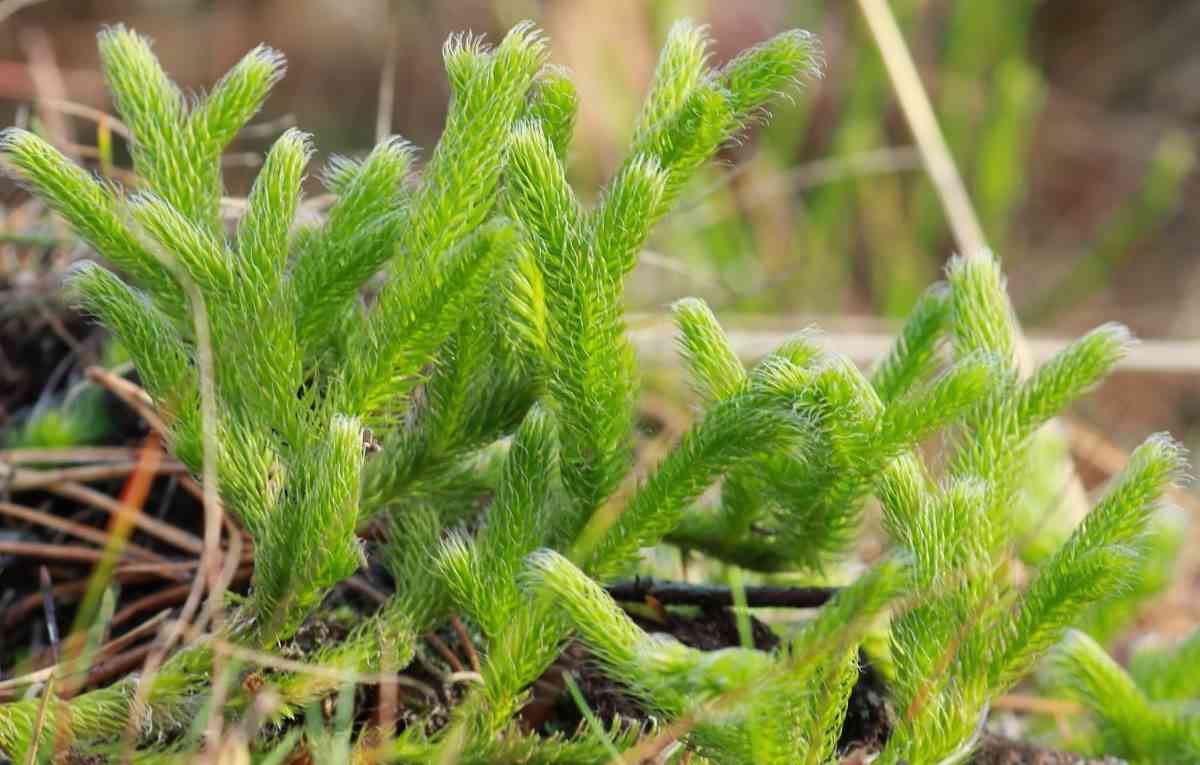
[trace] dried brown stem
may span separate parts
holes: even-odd
[[[203,543],[198,537],[175,526],[158,520],[138,511],[133,518],[133,522],[140,530],[165,542],[195,555],[199,555],[203,549]],[[75,482],[63,482],[46,487],[47,490],[60,496],[76,500],[113,515],[128,512],[117,500],[108,495]]]
[[[729,607],[735,604],[733,591],[729,587],[668,581],[640,577],[630,581],[615,583],[606,587],[607,593],[617,601],[628,602],[643,602],[650,596],[663,605],[688,605],[704,607]],[[817,608],[825,604],[840,588],[832,587],[744,586],[747,607]]]
[[[62,545],[0,540],[0,554],[4,554],[22,557],[29,557],[53,560],[93,563],[99,563],[104,557],[100,551],[75,545]]]
[[[144,389],[102,367],[93,366],[85,370],[88,378],[110,391],[115,396],[141,416],[153,430],[166,440],[169,434],[165,424],[155,411],[152,399]]]
[[[457,614],[452,614],[450,618],[451,624],[457,635],[469,660],[472,669],[476,672],[481,672],[481,666],[479,658],[470,635],[465,626]]]
[[[45,512],[13,503],[0,501],[0,514],[23,521],[65,533],[82,540],[92,542],[102,547],[109,542],[109,534],[98,529]],[[124,547],[129,554],[152,561],[166,562],[166,557],[128,541]]]
[[[136,460],[137,450],[129,447],[102,447],[74,447],[20,448],[0,450],[0,463],[7,463],[11,465],[24,464],[86,463],[105,462],[120,462]]]
[[[132,474],[137,468],[137,461],[126,461],[117,463],[88,465],[62,468],[46,469],[12,468],[6,485],[8,489],[15,492],[50,488],[55,484],[65,482],[86,482],[122,478]],[[180,462],[165,461],[157,472],[165,474],[182,474],[188,472]]]
[[[451,667],[453,672],[464,672],[466,670],[459,659],[442,639],[434,633],[430,632],[423,637],[439,654]]]

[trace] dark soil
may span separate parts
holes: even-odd
[[[76,362],[76,350],[90,351],[93,345],[85,340],[93,330],[83,318],[48,305],[44,296],[34,292],[20,292],[11,289],[0,292],[0,299],[4,304],[0,311],[0,431],[13,419],[29,409],[44,395],[51,395],[67,381],[70,369]]]
[[[1044,749],[1022,742],[985,732],[980,743],[979,749],[972,761],[973,765],[1120,765],[1124,762],[1116,758],[1093,759],[1070,753]]]
[[[85,367],[97,360],[104,334],[93,322],[53,301],[48,285],[16,285],[0,281],[0,449],[11,431],[21,426],[35,406],[60,404],[69,389],[83,381]],[[0,555],[0,676],[13,671],[20,660],[22,672],[50,664],[46,617],[39,587],[39,571],[44,565],[50,576],[58,631],[63,635],[71,629],[75,608],[92,566],[82,561],[51,561],[23,555]],[[199,503],[172,478],[157,477],[141,510],[147,515],[201,536],[203,514]],[[13,496],[4,482],[5,471],[0,470],[0,501],[10,501],[104,531],[110,516],[87,505],[43,491],[25,491]],[[113,625],[112,636],[117,637],[174,602],[158,605],[144,599],[190,581],[185,575],[174,581],[148,575],[126,583],[118,590],[117,611],[140,601],[152,610],[130,614]],[[146,424],[114,396],[102,390],[101,404],[107,429],[103,441],[108,446],[139,447],[149,433]],[[0,539],[9,542],[95,547],[54,530],[0,515]],[[195,557],[135,529],[129,540],[173,561],[189,561]],[[125,478],[87,482],[87,487],[111,499],[120,496]],[[24,465],[29,468],[50,469],[55,465]]]
[[[574,642],[535,686],[534,698],[523,712],[525,724],[544,733],[572,731],[583,723],[582,715],[570,694],[566,692],[561,676],[564,671],[572,675],[590,709],[603,721],[618,719],[637,727],[645,726],[648,714],[624,687],[608,678],[583,646]],[[861,747],[877,750],[887,739],[890,729],[886,690],[881,677],[864,654],[860,654],[860,677],[852,691],[839,745],[841,752]],[[658,614],[667,616],[665,621],[657,621],[638,614],[630,615],[647,632],[668,634],[688,646],[707,651],[739,646],[741,642],[734,613],[727,608],[705,608],[695,615],[687,616],[660,609]],[[754,647],[768,652],[778,646],[781,638],[765,624],[752,616],[751,628]]]
[[[0,311],[0,436],[40,399],[59,395],[76,380],[99,346],[99,332],[87,321],[60,308],[56,318],[46,315],[35,302],[23,301],[21,309]],[[565,688],[563,673],[571,674],[590,709],[604,721],[619,720],[631,728],[647,730],[650,716],[625,688],[606,677],[581,643],[572,643],[536,684],[521,718],[526,728],[546,734],[575,732],[583,723],[581,711]],[[58,589],[85,583],[91,564],[45,561],[31,557],[9,556],[0,560],[0,673],[36,669],[52,661],[46,637],[48,617],[38,587],[39,569],[44,565]],[[466,646],[458,631],[446,627],[421,642],[418,660],[404,673],[436,690],[437,698],[401,698],[397,724],[425,724],[430,734],[446,723],[469,686],[446,682],[447,673],[461,669],[447,664],[437,645],[449,650],[468,671],[474,646]],[[648,632],[665,633],[691,647],[710,652],[742,644],[733,611],[713,601],[699,607],[669,608],[649,597],[644,605],[629,608],[633,619]],[[376,566],[360,573],[367,590],[338,587],[315,618],[305,625],[286,652],[299,659],[346,637],[358,615],[372,612],[380,593],[390,589],[387,578]],[[891,722],[885,682],[864,654],[859,655],[859,677],[852,691],[839,743],[840,751],[877,751],[890,734]],[[202,508],[174,479],[158,477],[142,511],[198,535],[202,533]],[[1091,761],[988,735],[974,761],[978,765],[1050,765],[1112,761]],[[17,501],[104,530],[107,516],[49,493],[22,492]],[[137,446],[146,437],[146,426],[111,395],[105,400],[113,426],[105,440],[108,445]],[[0,536],[6,540],[50,544],[72,543],[58,533],[0,516]],[[119,594],[118,611],[179,584],[149,578],[124,585]],[[69,631],[78,594],[68,590],[54,594],[54,615],[60,632]],[[356,726],[366,726],[379,708],[379,688],[359,686]],[[761,620],[750,618],[753,647],[769,652],[777,647],[780,638]],[[162,609],[177,607],[184,599],[167,600],[114,626],[113,637],[133,628]],[[189,555],[139,532],[130,539],[175,561],[190,560]],[[90,487],[110,497],[119,496],[124,480],[90,482]],[[323,711],[334,714],[332,698]],[[246,591],[244,579],[234,591]],[[8,498],[0,484],[0,499]]]

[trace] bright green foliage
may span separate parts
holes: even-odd
[[[1069,402],[1095,384],[1115,364],[1129,338],[1123,328],[1105,326],[1084,337],[1021,380],[1016,369],[1014,323],[994,260],[956,260],[949,265],[951,322],[957,356],[988,352],[1011,361],[996,373],[997,385],[967,415],[948,474],[935,484],[919,461],[910,455],[891,464],[885,477],[881,498],[886,524],[897,542],[913,554],[920,602],[892,622],[891,647],[895,669],[893,684],[900,719],[884,753],[884,761],[939,761],[964,754],[990,699],[1015,684],[1090,606],[1120,589],[1138,569],[1141,542],[1159,498],[1177,476],[1182,464],[1179,447],[1164,436],[1154,436],[1141,446],[1114,485],[1060,549],[1047,560],[1025,593],[1014,592],[1008,573],[1008,558],[1021,543],[1007,517],[1011,503],[1021,501],[1021,471],[1033,432]]]
[[[777,388],[776,377],[786,378],[791,404],[808,427],[787,449],[773,450],[732,473],[722,487],[721,505],[713,511],[700,510],[686,517],[670,538],[677,544],[698,549],[747,567],[771,570],[792,567],[820,568],[830,556],[842,552],[854,540],[861,508],[885,464],[962,415],[988,391],[997,370],[994,358],[982,353],[970,355],[932,381],[917,374],[933,371],[929,360],[938,332],[924,325],[941,321],[928,315],[944,290],[931,290],[879,374],[885,380],[879,384],[894,400],[886,407],[875,387],[848,362],[822,352],[802,337],[788,343],[747,374],[713,324],[694,303],[683,302],[676,308],[683,338],[682,346],[694,386],[706,397],[726,396],[740,389]]]
[[[681,512],[721,475],[752,454],[769,451],[778,438],[790,438],[801,424],[787,406],[784,383],[715,403],[623,509],[608,501],[630,468],[636,381],[622,319],[622,285],[649,230],[697,167],[744,125],[752,92],[767,95],[799,76],[810,63],[808,38],[788,34],[738,60],[738,66],[762,66],[759,77],[744,73],[736,79],[737,94],[720,87],[727,73],[705,70],[704,32],[683,22],[671,33],[635,135],[633,151],[605,190],[595,210],[583,210],[565,179],[560,141],[546,133],[548,127],[531,120],[518,124],[513,133],[506,197],[508,214],[524,228],[540,279],[523,279],[527,338],[544,333],[545,341],[536,343],[538,376],[544,379],[547,413],[556,420],[558,492],[545,503],[554,509],[541,541],[571,552],[590,574],[609,577],[628,569],[640,548],[656,543],[679,522]],[[498,540],[532,539],[508,526],[503,532],[486,532],[478,548],[457,539],[446,546],[441,563],[460,602],[484,626],[503,624],[484,672],[485,688],[459,720],[471,729],[471,745],[481,747],[504,726],[526,688],[557,654],[566,626],[545,602],[526,604],[506,621],[488,611],[515,599],[512,587],[483,563]],[[523,555],[536,547],[527,541],[508,550]],[[528,475],[506,470],[500,481]],[[529,486],[521,494],[542,492]]]
[[[653,223],[662,216],[696,169],[745,124],[748,103],[768,97],[811,67],[811,42],[802,36],[786,35],[736,61],[738,77],[705,68],[707,42],[703,30],[683,21],[671,31],[635,132],[631,151],[593,211],[583,211],[567,183],[557,147],[563,145],[540,122],[521,123],[513,137],[508,193],[509,214],[526,228],[544,283],[547,357],[545,363],[547,393],[560,425],[562,478],[574,511],[561,523],[561,539],[571,539],[615,489],[629,467],[635,382],[632,353],[624,337],[621,317],[622,283]]]
[[[688,370],[688,378],[695,391],[706,404],[732,397],[746,385],[747,374],[712,312],[703,301],[693,298],[686,298],[675,303],[673,309],[679,330],[678,342],[680,354]]]
[[[884,404],[890,403],[912,387],[915,382],[927,378],[937,366],[936,352],[939,340],[945,333],[950,319],[950,292],[947,284],[939,282],[930,287],[921,295],[905,323],[891,352],[881,360],[872,373],[870,381]]]
[[[529,116],[539,124],[559,159],[565,162],[578,114],[578,95],[568,72],[557,67],[548,67],[543,70],[535,84],[535,89],[529,109]]]
[[[1181,548],[1187,538],[1185,525],[1186,515],[1169,506],[1152,519],[1139,545],[1143,553],[1136,570],[1128,579],[1126,586],[1109,599],[1096,604],[1076,626],[1101,643],[1107,644],[1131,627],[1147,602],[1167,589],[1176,573],[1176,565]]]
[[[529,412],[515,435],[498,484],[495,498],[488,512],[488,523],[472,544],[460,537],[449,540],[439,563],[456,602],[474,616],[488,637],[500,636],[508,619],[520,609],[523,598],[516,584],[524,556],[541,545],[548,533],[552,505],[551,492],[557,481],[555,436],[552,418],[542,408],[535,406]]]
[[[1178,448],[1164,436],[1152,437],[1066,544],[1048,552],[1025,594],[1014,591],[1007,562],[1023,542],[1010,522],[1027,496],[1022,474],[1037,430],[1110,371],[1130,339],[1124,329],[1106,324],[1026,376],[1018,373],[1015,323],[995,260],[954,260],[943,282],[924,292],[891,352],[868,377],[810,333],[800,333],[747,369],[705,304],[690,298],[675,303],[681,355],[702,409],[676,445],[632,482],[638,378],[624,324],[623,285],[650,233],[700,167],[813,68],[815,45],[803,32],[784,33],[712,69],[704,29],[681,21],[670,34],[625,159],[589,209],[578,201],[564,168],[579,101],[566,73],[546,65],[547,47],[532,26],[519,25],[492,49],[473,36],[453,37],[443,50],[452,99],[444,134],[419,172],[408,144],[389,138],[360,160],[334,159],[323,177],[334,201],[319,224],[296,226],[311,142],[294,129],[275,141],[233,229],[221,218],[220,152],[258,108],[282,67],[277,53],[255,49],[206,96],[192,102],[162,73],[145,40],[119,27],[101,34],[101,47],[116,106],[137,137],[131,152],[143,186],[133,195],[91,177],[30,132],[7,131],[0,149],[19,174],[119,271],[82,264],[70,281],[82,304],[120,338],[169,428],[172,450],[194,473],[212,459],[224,504],[254,538],[255,569],[250,596],[236,601],[221,639],[284,650],[330,590],[373,556],[390,572],[396,592],[342,641],[307,652],[308,661],[350,672],[402,671],[417,656],[417,639],[461,613],[479,635],[482,665],[445,724],[443,699],[415,710],[390,740],[376,742],[397,762],[604,762],[634,744],[640,731],[620,721],[596,720],[571,736],[532,736],[516,719],[536,682],[575,637],[660,723],[686,723],[686,748],[721,763],[833,763],[864,640],[871,629],[890,640],[895,729],[880,761],[943,762],[966,753],[989,700],[1018,681],[1071,626],[1146,565],[1141,550],[1156,502],[1182,466]],[[666,541],[748,569],[813,573],[843,561],[857,538],[864,507],[874,496],[897,551],[859,576],[770,654],[746,646],[707,654],[641,631],[602,587],[638,569],[642,551]],[[254,698],[232,671],[224,709],[211,710],[212,645],[179,650],[158,675],[140,720],[147,759],[200,744],[207,714],[247,715]],[[354,697],[343,677],[262,669],[279,700],[270,726],[301,725],[280,737],[252,741],[254,752],[279,761],[301,739],[313,757],[351,758],[375,731],[353,741]],[[70,708],[74,742],[110,757],[128,719],[135,678],[47,706],[53,722]],[[30,745],[39,699],[0,706],[0,749],[11,756]],[[936,478],[918,448],[940,436],[953,447]],[[338,694],[331,727],[314,706]],[[1196,652],[1185,646],[1172,661],[1190,667]],[[1166,699],[1189,689],[1155,688]]]
[[[322,226],[300,231],[296,245],[297,251],[291,270],[296,303],[310,307],[297,330],[301,342],[312,356],[327,350],[319,345],[332,341],[329,331],[353,301],[364,283],[394,255],[402,208],[402,184],[412,161],[412,153],[408,146],[396,139],[382,142],[361,162],[338,158],[333,161],[324,182],[338,194]]]
[[[78,741],[99,741],[114,738],[125,729],[139,676],[131,675],[107,687],[86,693],[69,703],[55,696],[47,706],[39,751],[51,752],[58,727],[57,721],[69,713],[71,735]],[[195,717],[203,701],[202,693],[212,671],[212,653],[205,645],[198,645],[169,659],[154,678],[147,700],[147,707],[152,710],[153,720],[144,720],[158,730],[181,729]],[[32,697],[0,707],[0,750],[19,761],[18,753],[24,754],[31,741],[42,698]]]
[[[731,648],[708,653],[689,648],[671,638],[648,635],[635,625],[596,583],[560,555],[543,550],[529,559],[532,583],[547,590],[560,605],[586,645],[610,674],[622,682],[648,709],[669,719],[692,714],[698,723],[688,735],[690,744],[699,752],[721,763],[821,763],[837,761],[835,749],[849,691],[857,674],[857,650],[866,628],[904,587],[906,568],[894,560],[879,565],[823,609],[821,614],[772,654],[748,648]]]
[[[146,39],[117,26],[99,34],[99,47],[105,75],[119,114],[137,139],[133,145],[134,169],[161,198],[191,224],[213,236],[221,230],[220,201],[222,190],[219,156],[241,128],[256,114],[271,88],[283,73],[283,59],[279,53],[262,45],[245,56],[203,100],[193,106],[161,68]]]
[[[498,218],[488,222],[505,152],[501,149],[544,57],[543,45],[528,27],[520,27],[492,52],[470,40],[447,48],[447,58],[466,70],[444,138],[410,194],[401,186],[411,160],[407,146],[388,140],[361,162],[337,161],[327,179],[337,198],[324,222],[289,241],[310,149],[306,136],[289,130],[271,148],[233,236],[226,238],[220,216],[220,152],[258,108],[283,67],[279,55],[263,47],[250,53],[204,98],[192,105],[162,71],[144,39],[120,27],[105,31],[99,42],[117,109],[136,137],[132,155],[146,190],[128,197],[88,176],[32,134],[14,130],[4,135],[4,154],[26,180],[144,292],[94,264],[83,265],[71,281],[83,304],[122,338],[147,388],[170,421],[174,452],[197,472],[203,459],[196,339],[201,308],[183,299],[194,284],[211,331],[217,410],[217,463],[223,498],[253,535],[257,557],[253,595],[264,641],[288,636],[331,586],[357,570],[363,555],[356,537],[364,460],[364,423],[395,416],[427,366],[483,293],[489,277],[514,248],[513,226]],[[369,310],[353,306],[356,293],[376,271],[395,260],[395,272]],[[306,560],[303,576],[297,576],[296,560]]]
[[[1096,725],[1092,749],[1140,763],[1170,763],[1193,762],[1200,758],[1200,714],[1195,711],[1194,702],[1200,699],[1197,686],[1197,640],[1195,635],[1170,654],[1157,656],[1151,662],[1145,657],[1134,665],[1137,681],[1110,657],[1101,646],[1083,633],[1071,632],[1054,656],[1055,669],[1072,696],[1090,712]],[[1191,707],[1178,701],[1192,701]]]
[[[1129,669],[1139,684],[1153,700],[1186,700],[1200,698],[1200,630],[1195,630],[1188,638],[1169,648],[1144,646],[1132,656]]]

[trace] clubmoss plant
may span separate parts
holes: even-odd
[[[413,660],[416,638],[463,613],[477,631],[483,664],[446,722],[432,708],[399,730],[354,729],[354,695],[336,675],[262,670],[254,684],[230,684],[220,709],[210,708],[214,643],[181,649],[151,681],[144,708],[132,709],[135,677],[72,699],[0,705],[0,749],[14,757],[64,744],[110,757],[134,710],[146,758],[180,756],[204,745],[197,719],[241,716],[248,751],[279,759],[293,744],[338,760],[369,756],[400,762],[601,762],[639,742],[639,728],[609,719],[569,736],[536,736],[518,722],[533,685],[575,636],[652,717],[699,755],[721,763],[832,763],[867,632],[888,630],[896,721],[881,761],[947,762],[967,754],[990,699],[1018,681],[1084,612],[1129,578],[1157,499],[1180,468],[1179,449],[1164,436],[1152,437],[1068,542],[1052,554],[1024,594],[1013,586],[1007,563],[1019,544],[1005,518],[1024,498],[1020,477],[1031,435],[1112,369],[1129,339],[1124,329],[1106,324],[1022,380],[1016,372],[1015,325],[995,259],[953,260],[946,280],[925,291],[891,353],[868,375],[803,333],[747,369],[702,301],[675,303],[682,358],[703,410],[678,443],[640,482],[632,482],[638,377],[623,318],[623,284],[653,226],[667,214],[697,169],[814,69],[815,45],[803,32],[784,33],[714,69],[704,29],[683,21],[669,35],[627,156],[591,208],[579,203],[564,168],[578,101],[568,75],[546,63],[546,44],[532,26],[519,25],[492,49],[473,36],[453,37],[443,50],[452,98],[444,134],[418,173],[411,147],[389,138],[360,160],[336,159],[323,176],[334,201],[319,224],[296,223],[311,141],[295,129],[276,140],[234,226],[225,229],[219,153],[258,108],[283,67],[277,52],[256,48],[204,97],[188,98],[165,76],[144,39],[119,26],[100,34],[101,53],[117,109],[132,131],[136,191],[97,180],[32,133],[10,129],[0,145],[7,163],[112,265],[83,264],[69,282],[82,304],[121,339],[168,426],[172,451],[195,473],[214,459],[220,498],[253,539],[255,570],[248,599],[237,601],[221,640],[264,651],[286,644],[332,589],[373,556],[392,574],[396,592],[344,640],[305,656],[326,670],[401,671]],[[869,498],[880,499],[894,548],[770,653],[745,646],[708,654],[641,630],[602,587],[639,569],[642,550],[667,541],[749,569],[816,574],[847,557]],[[922,460],[918,447],[937,434],[953,445],[940,475]],[[266,727],[251,727],[258,680],[275,692]],[[338,714],[331,730],[310,707],[336,695]]]
[[[1054,654],[1053,661],[1055,670],[1071,697],[1088,709],[1094,725],[1086,744],[1093,751],[1111,753],[1134,762],[1192,762],[1200,758],[1200,716],[1196,704],[1200,697],[1200,633],[1195,633],[1177,645],[1167,649],[1144,649],[1133,657],[1130,671],[1126,671],[1097,643],[1085,633],[1072,631]]]

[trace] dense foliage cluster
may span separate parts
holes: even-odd
[[[311,753],[369,745],[380,759],[408,762],[605,762],[644,733],[614,720],[564,738],[533,735],[516,723],[533,685],[574,637],[687,749],[716,763],[832,763],[864,640],[875,635],[897,714],[879,762],[940,763],[965,758],[992,700],[1018,682],[1092,606],[1120,589],[1137,572],[1155,505],[1181,469],[1180,449],[1163,435],[1150,438],[1078,528],[1044,557],[1022,591],[1010,570],[1022,540],[1010,516],[1027,500],[1033,434],[1109,372],[1131,339],[1122,327],[1102,326],[1027,374],[1018,360],[1019,338],[997,262],[984,252],[950,262],[946,280],[925,291],[890,354],[868,375],[803,332],[751,367],[744,366],[704,302],[685,298],[674,305],[681,355],[703,410],[672,451],[641,481],[631,481],[639,380],[623,320],[623,285],[653,225],[667,214],[696,170],[813,70],[816,53],[810,36],[783,33],[713,69],[703,29],[680,22],[668,37],[626,158],[592,206],[580,203],[564,172],[578,101],[569,77],[548,63],[545,42],[531,26],[517,26],[493,49],[471,36],[455,37],[444,48],[452,99],[442,139],[416,174],[413,148],[393,138],[358,160],[336,159],[323,176],[334,201],[317,223],[297,219],[310,138],[292,129],[275,141],[233,230],[222,214],[221,151],[258,109],[283,68],[278,53],[254,49],[205,96],[191,99],[167,78],[144,39],[120,27],[101,33],[100,47],[117,110],[136,138],[130,149],[139,187],[126,190],[88,174],[33,133],[12,129],[3,136],[4,159],[115,268],[78,266],[69,283],[82,304],[121,340],[169,427],[172,450],[197,476],[211,459],[223,504],[254,540],[254,582],[216,638],[261,651],[286,646],[332,588],[373,557],[387,563],[396,593],[345,640],[306,658],[327,668],[401,671],[413,660],[416,638],[461,612],[478,632],[484,665],[450,719],[350,737],[285,724],[340,687],[329,675],[264,672],[278,702],[250,749],[283,758],[303,735]],[[638,569],[643,549],[667,542],[752,571],[820,574],[849,555],[869,499],[878,499],[892,548],[771,653],[744,646],[706,653],[640,629],[601,587]],[[175,653],[135,700],[136,676],[70,700],[29,698],[0,708],[0,750],[15,758],[67,742],[81,752],[112,757],[134,711],[141,757],[167,760],[197,749],[205,715],[247,716],[256,691],[244,683],[220,690],[224,708],[210,709],[213,646],[202,640]],[[1134,687],[1085,636],[1072,636],[1061,663],[1082,693],[1101,683],[1132,703],[1195,693],[1195,688]],[[1195,725],[1180,715],[1172,745],[1196,755]],[[945,455],[932,463],[919,447],[942,435]],[[1114,721],[1110,740],[1137,736]]]

